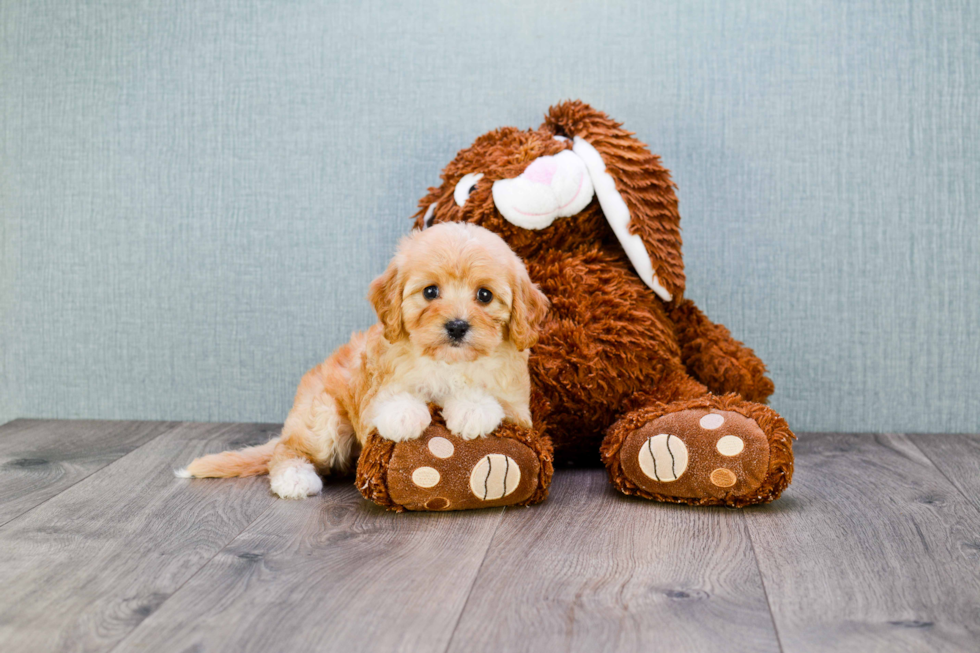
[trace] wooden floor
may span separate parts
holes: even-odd
[[[299,502],[273,499],[265,478],[221,481],[175,479],[172,471],[199,454],[262,442],[276,432],[276,425],[52,421],[19,420],[0,427],[0,651],[459,651],[753,651],[980,651],[980,436],[829,434],[800,436],[795,482],[775,505],[741,510],[690,508],[629,499],[610,490],[602,470],[559,470],[544,505],[460,513],[392,514],[364,501],[348,481],[328,483],[323,496]]]

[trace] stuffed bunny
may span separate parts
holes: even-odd
[[[414,226],[423,229],[447,221],[471,222],[498,233],[524,261],[532,279],[550,300],[551,308],[530,357],[533,430],[505,423],[494,435],[474,441],[456,439],[437,421],[419,441],[394,444],[374,436],[362,454],[357,476],[364,495],[392,509],[453,509],[536,502],[545,499],[552,472],[552,452],[559,461],[584,464],[602,459],[614,487],[624,493],[658,501],[738,507],[775,500],[792,480],[792,433],[784,419],[764,404],[774,389],[761,360],[684,297],[685,283],[678,206],[673,182],[657,156],[613,119],[577,100],[552,106],[538,130],[501,128],[481,136],[443,169],[442,182],[421,200]],[[452,487],[420,488],[410,481],[414,468],[437,465],[444,478],[458,477]],[[454,456],[438,459],[427,442],[451,442]],[[500,494],[514,465],[522,491]]]

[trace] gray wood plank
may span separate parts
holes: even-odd
[[[164,433],[0,528],[0,651],[107,651],[142,621],[231,540],[275,502],[265,478],[211,481],[176,479],[172,470],[206,451],[265,441],[275,428],[261,425],[185,424]]]
[[[291,651],[444,651],[503,509],[450,513],[388,513],[364,500],[349,483],[326,485],[323,498],[296,502],[279,501],[121,643],[114,653],[151,650],[248,652]]]
[[[980,509],[980,435],[954,434],[909,434],[909,438],[937,467],[964,496]],[[976,545],[980,549],[980,539]]]
[[[507,509],[458,625],[449,650],[467,653],[474,651],[748,651],[755,653],[780,650],[741,512],[720,508],[692,508],[627,498],[613,491],[603,470],[567,470],[556,473],[550,500],[536,510]]]
[[[980,651],[980,514],[914,445],[905,435],[817,434],[801,436],[796,447],[796,472],[793,484],[779,502],[745,513],[781,642],[785,651]]]
[[[173,422],[27,420],[19,419],[0,426],[0,526],[47,500],[152,439],[177,425]]]

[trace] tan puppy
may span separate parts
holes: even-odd
[[[465,440],[488,435],[505,419],[530,427],[528,349],[536,340],[538,327],[547,309],[547,299],[530,280],[524,265],[500,237],[480,227],[462,223],[444,223],[405,237],[388,269],[371,284],[369,296],[381,323],[357,335],[303,377],[280,437],[264,445],[197,458],[177,475],[184,477],[232,477],[269,473],[272,490],[282,498],[304,498],[322,490],[321,473],[349,470],[365,440],[375,428],[382,437],[398,442],[419,437],[430,423],[429,402],[441,406],[447,429]]]

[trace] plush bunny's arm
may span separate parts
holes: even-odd
[[[727,328],[709,320],[692,301],[684,299],[672,303],[669,308],[671,318],[675,325],[678,341],[681,346],[682,359],[689,373],[716,394],[735,392],[750,401],[765,403],[774,390],[774,384],[766,375],[766,366],[752,350],[733,338]]]

